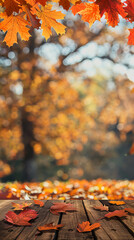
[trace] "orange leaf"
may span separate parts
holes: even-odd
[[[52,35],[52,31],[51,28],[53,28],[56,32],[57,34],[61,34],[65,33],[65,29],[66,27],[62,24],[58,22],[57,23],[57,19],[63,19],[65,15],[61,12],[59,11],[51,10],[52,6],[49,4],[44,7],[41,7],[41,11],[37,10],[36,15],[37,15],[40,20],[41,18],[41,27],[43,30],[43,35],[46,39],[47,41],[48,39]]]
[[[77,229],[78,232],[87,232],[92,231],[92,230],[100,227],[100,223],[95,223],[91,225],[90,226],[90,222],[88,221],[84,222],[80,223],[82,224],[78,224]]]
[[[12,15],[8,17],[9,16],[4,15],[4,19],[1,23],[0,21],[0,29],[4,31],[5,32],[7,31],[6,35],[4,39],[4,40],[9,47],[13,45],[15,43],[17,43],[17,33],[19,33],[21,37],[21,39],[27,41],[29,38],[30,37],[29,30],[27,27],[28,24],[29,26],[29,22],[24,19],[23,16],[25,14],[20,14],[22,15],[15,15],[17,16]]]
[[[119,217],[123,217],[127,215],[128,214],[124,211],[126,210],[115,210],[115,211],[107,213],[104,217],[109,218],[117,216]]]
[[[104,211],[108,211],[109,210],[108,206],[104,206],[106,205],[102,206],[104,205],[100,206],[97,206],[93,207],[94,209]]]
[[[123,201],[109,201],[109,203],[119,205],[124,205],[126,203]]]
[[[44,202],[39,200],[34,200],[34,202],[35,204],[40,206],[41,207],[45,206],[44,205]]]
[[[82,20],[88,22],[90,26],[91,27],[93,23],[97,20],[101,21],[100,20],[100,15],[99,6],[97,4],[93,3],[80,3],[82,4],[78,4],[72,7],[71,9],[75,16],[76,12],[77,13],[81,15],[82,16]]]
[[[131,147],[129,151],[129,153],[131,155],[134,154],[134,142]],[[134,44],[134,35],[133,35],[133,44]],[[133,34],[134,34],[134,31],[133,31]],[[134,29],[133,29],[134,30]]]
[[[21,204],[16,203],[12,202],[12,206],[14,207],[14,210],[22,210],[27,207],[28,207],[33,203],[26,203],[24,202]]]
[[[61,212],[66,213],[66,211],[76,211],[76,210],[72,204],[68,203],[69,204],[63,203],[52,203],[55,204],[50,207],[50,212],[53,214],[57,215]]]
[[[39,226],[38,229],[40,231],[44,231],[53,230],[57,230],[62,227],[65,226],[61,224],[57,225],[54,226],[53,223],[48,223],[50,224],[46,224],[42,226]]]
[[[130,213],[134,214],[134,209],[130,208],[125,208],[124,210]]]
[[[19,214],[18,215],[11,211],[8,211],[5,216],[5,220],[8,222],[12,223],[13,225],[17,225],[21,226],[32,225],[28,222],[32,219],[35,219],[37,216],[38,215],[36,211],[34,210],[28,209],[26,210],[26,209],[24,210]]]
[[[128,44],[130,45],[134,45],[134,29],[128,29],[130,33],[128,37]],[[129,154],[133,154],[133,147],[132,149],[132,153]],[[130,148],[130,150],[131,150],[131,149]]]
[[[122,17],[126,17],[127,13],[126,15],[124,8],[123,10],[123,4],[121,0],[96,0],[96,4],[98,4],[100,11],[101,16],[103,16],[104,13],[105,15],[105,16],[109,25],[112,25],[110,26],[114,27],[118,24],[119,20],[119,13]]]

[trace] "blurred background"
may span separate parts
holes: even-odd
[[[134,178],[134,156],[128,153],[134,153],[133,145],[134,139],[133,131],[134,129],[134,46],[127,45],[128,28],[128,23],[122,20],[120,25],[114,29],[105,25],[105,21],[101,22],[96,22],[90,30],[88,24],[82,22],[79,17],[75,17],[68,13],[63,23],[68,27],[65,35],[58,37],[53,32],[53,37],[46,42],[39,31],[32,32],[32,36],[28,42],[19,41],[19,44],[9,48],[2,42],[3,36],[1,32],[0,63],[0,177],[2,182],[18,180],[19,181],[43,181],[47,179],[54,180],[56,179],[65,181],[71,178],[80,179],[84,178],[88,180],[99,178],[126,179],[130,180]]]

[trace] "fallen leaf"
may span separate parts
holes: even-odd
[[[66,213],[66,211],[76,211],[75,207],[70,203],[66,204],[67,203],[53,203],[53,204],[50,208],[50,212],[53,214],[58,215],[60,213]]]
[[[34,202],[35,204],[40,206],[41,207],[45,206],[44,205],[44,202],[39,200],[34,200]]]
[[[91,225],[90,226],[90,222],[88,221],[84,221],[86,222],[82,222],[81,224],[78,224],[77,229],[78,232],[87,232],[92,231],[92,230],[100,227],[100,223],[95,223]]]
[[[125,208],[124,210],[130,213],[134,214],[134,209],[130,208]]]
[[[124,205],[126,203],[123,201],[109,201],[109,203],[117,205]]]
[[[31,203],[26,203],[24,202],[21,204],[16,203],[12,202],[12,206],[14,207],[14,210],[23,210],[25,208],[30,206],[31,205],[33,204]]]
[[[53,230],[57,230],[65,225],[60,224],[56,225],[53,225],[53,221],[52,223],[46,224],[42,226],[39,226],[38,229],[40,231],[44,231]]]
[[[127,211],[126,213],[125,210],[116,210],[112,212],[110,212],[104,215],[106,216],[103,217],[110,218],[115,217],[115,216],[119,217],[123,217],[127,215]]]
[[[109,210],[108,206],[104,206],[106,205],[102,206],[104,205],[100,206],[94,206],[93,208],[97,210],[105,211],[109,211]]]
[[[32,219],[35,219],[37,216],[38,215],[36,211],[35,210],[27,209],[28,210],[24,210],[19,214],[17,214],[11,211],[8,211],[5,216],[5,220],[8,222],[12,223],[13,225],[17,225],[21,226],[32,225],[28,222]]]

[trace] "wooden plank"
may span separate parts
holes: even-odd
[[[5,221],[4,220],[5,215],[8,211],[13,210],[11,202],[15,202],[18,203],[25,202],[23,201],[25,200],[10,200],[10,202],[7,200],[5,200],[6,203],[2,210],[2,214],[0,214],[0,220],[1,218],[0,225],[0,240],[10,240],[8,239],[13,240],[17,238],[17,237],[22,231],[25,227],[23,226],[16,226],[12,225],[9,223]],[[38,207],[34,206],[34,209],[38,211]],[[32,202],[33,204],[33,201],[29,200],[31,201],[25,201],[26,202]]]
[[[35,235],[40,232],[37,229],[38,226],[43,226],[41,225],[47,224],[53,222],[55,223],[53,224],[58,224],[59,218],[59,216],[57,215],[53,215],[49,210],[52,204],[52,201],[46,201],[45,206],[40,208],[40,209],[38,218],[31,224],[33,225],[29,227],[25,227],[17,238],[17,240],[31,240],[35,239],[42,240],[42,239],[49,240],[53,239],[55,235],[55,231],[48,232],[44,232],[40,235],[36,236]],[[55,200],[54,202],[56,202]]]
[[[93,240],[94,238],[91,232],[89,233],[79,233],[76,228],[78,224],[78,223],[82,223],[84,221],[88,221],[83,205],[82,200],[73,200],[71,201],[67,201],[67,203],[72,203],[77,209],[77,211],[75,212],[69,212],[66,214],[62,214],[61,224],[62,224],[65,226],[59,231],[58,236],[58,240],[89,240],[87,239]]]
[[[118,210],[126,208],[133,208],[134,210],[134,201],[128,200],[127,201],[125,200],[123,201],[127,204],[123,205],[119,205],[119,206],[111,204],[107,201],[100,201],[102,202],[106,205],[109,206],[110,211]],[[127,214],[129,215],[125,218],[120,218],[120,220],[126,227],[130,232],[134,238],[134,215],[130,214]]]
[[[128,240],[126,239],[132,240],[133,238],[133,237],[119,220],[115,218],[110,218],[112,219],[104,219],[100,220],[101,228],[94,230],[94,233],[97,239],[98,240],[105,240],[103,239],[110,240],[108,239],[115,240]],[[99,219],[103,217],[106,213],[107,212],[101,211],[96,210],[92,207],[101,205],[102,204],[98,201],[86,200],[83,200],[89,219],[89,220],[92,224],[96,222],[98,222],[97,219]]]

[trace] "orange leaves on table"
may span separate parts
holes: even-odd
[[[59,228],[61,228],[65,225],[60,224],[56,225],[53,225],[53,221],[52,223],[46,224],[42,226],[39,226],[38,229],[40,231],[44,231],[55,230],[59,230]]]
[[[96,0],[96,2],[94,3],[98,4],[100,11],[101,18],[102,17],[104,13],[105,15],[105,16],[109,25],[112,25],[110,26],[114,27],[118,24],[119,20],[119,15],[120,15],[124,18],[125,18],[127,14],[126,15],[125,11],[123,7],[123,4],[121,0]]]
[[[78,4],[72,7],[71,9],[74,15],[77,13],[82,16],[82,20],[83,20],[89,23],[90,28],[91,27],[93,23],[97,20],[101,21],[100,20],[101,17],[100,16],[99,6],[97,4],[93,3],[81,3],[79,4]]]
[[[40,206],[41,207],[45,206],[44,205],[44,202],[39,200],[34,200],[34,202],[35,204]]]
[[[18,214],[18,215],[15,213],[11,211],[8,211],[5,216],[5,220],[8,222],[14,224],[12,225],[17,225],[21,226],[32,225],[28,222],[32,219],[35,219],[37,216],[38,215],[36,211],[34,210],[28,209],[23,210],[21,213]]]
[[[100,206],[94,206],[93,208],[97,210],[105,211],[109,211],[109,210],[108,206],[104,206],[106,205],[102,206],[104,205]]]
[[[84,221],[86,222],[82,222],[81,224],[78,224],[77,228],[78,232],[89,232],[95,229],[100,227],[101,226],[100,223],[95,223],[91,225],[90,226],[90,222],[88,221]]]
[[[116,217],[114,216],[120,217],[124,217],[129,213],[125,212],[124,208],[123,210],[116,210],[112,212],[110,212],[104,215],[106,216],[103,217],[109,218]]]
[[[12,206],[14,207],[14,210],[23,210],[23,209],[28,207],[33,204],[31,203],[26,203],[24,202],[21,204],[16,203],[12,202]]]
[[[123,201],[109,201],[110,204],[120,205],[124,205],[126,203]]]
[[[58,215],[60,213],[66,213],[68,211],[76,211],[76,208],[72,205],[74,204],[68,203],[69,204],[63,203],[53,203],[53,204],[50,208],[50,212],[53,214]]]
[[[36,15],[37,15],[40,20],[41,18],[41,27],[43,30],[43,35],[47,41],[48,39],[52,35],[52,31],[51,28],[53,28],[56,32],[57,34],[61,34],[65,33],[65,29],[66,27],[62,24],[56,21],[58,20],[56,19],[60,20],[58,19],[63,19],[65,15],[65,14],[62,13],[62,12],[54,10],[51,10],[52,6],[53,5],[49,4],[44,7],[41,7],[41,10],[34,10],[36,11]]]
[[[8,17],[6,14],[4,14],[1,16],[5,19],[1,22],[0,23],[0,29],[4,31],[5,32],[7,31],[6,35],[4,39],[4,41],[9,47],[13,45],[15,43],[17,43],[17,34],[18,32],[21,37],[21,39],[26,41],[28,40],[30,36],[29,29],[27,26],[29,25],[29,22],[24,19],[24,14],[16,15],[17,16],[12,15]]]

